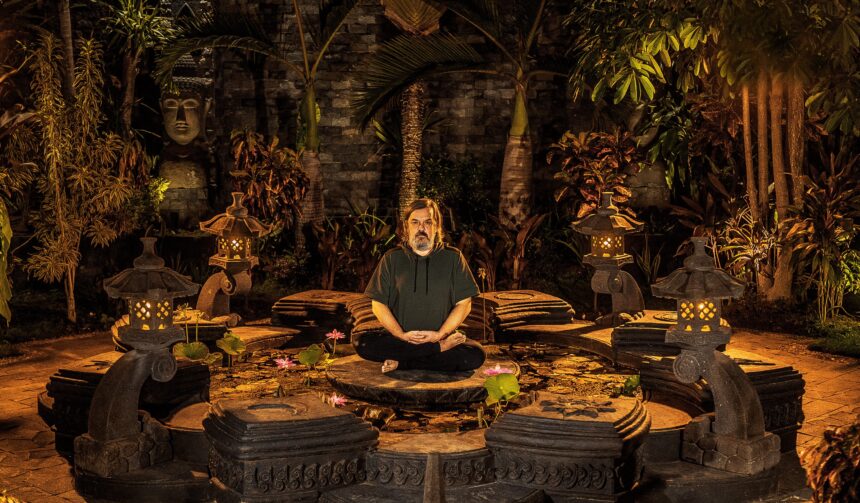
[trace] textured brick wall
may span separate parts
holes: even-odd
[[[317,85],[321,115],[321,158],[324,177],[326,205],[329,215],[348,211],[347,199],[358,207],[377,206],[385,213],[396,203],[397,166],[377,155],[378,144],[371,132],[360,132],[349,110],[352,91],[358,87],[357,72],[369,54],[399,31],[383,16],[381,5],[366,2],[351,14],[345,30],[336,38],[320,68]],[[486,165],[494,176],[492,183],[498,183],[509,121],[513,89],[508,81],[472,75],[455,75],[428,82],[430,105],[439,117],[447,119],[446,127],[425,136],[425,154],[449,152],[453,158],[471,154]],[[216,88],[213,124],[222,170],[230,168],[229,133],[234,128],[262,126],[261,105],[255,98],[254,72],[244,57],[222,52],[216,61]],[[538,143],[535,153],[537,197],[547,198],[550,174],[544,167],[544,148],[578,120],[566,96],[564,78],[539,82],[534,87],[530,104],[532,132]],[[301,95],[301,81],[281,63],[270,61],[257,73],[265,87],[266,134],[276,134],[285,144],[294,145],[296,136],[296,113]],[[212,3],[221,12],[251,12],[261,17],[273,39],[281,45],[291,62],[302,64],[290,2],[260,2],[244,0],[220,0]],[[310,22],[316,23],[316,0],[299,0]],[[446,15],[442,24],[456,22],[451,15]]]

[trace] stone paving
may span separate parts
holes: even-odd
[[[74,490],[69,464],[53,450],[53,434],[37,415],[36,396],[42,391],[49,378],[60,366],[110,350],[113,346],[109,332],[101,332],[78,337],[39,342],[26,345],[27,357],[0,365],[2,388],[0,395],[0,494],[4,488],[12,495],[24,501],[36,503],[84,502]],[[826,428],[853,423],[860,413],[860,360],[826,355],[805,350],[810,340],[773,333],[738,330],[732,336],[732,346],[772,357],[792,365],[804,375],[806,390],[803,403],[806,419],[798,439],[801,452],[819,439]]]

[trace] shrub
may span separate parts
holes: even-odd
[[[856,357],[860,357],[860,322],[852,318],[841,316],[824,322],[817,320],[811,323],[808,329],[808,334],[821,339],[810,345],[810,349]]]
[[[808,482],[813,492],[813,501],[823,503],[837,502],[860,501],[860,421],[850,425],[824,431],[824,438],[804,455],[804,466],[807,473]]]

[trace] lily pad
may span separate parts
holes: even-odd
[[[487,405],[492,405],[503,400],[509,400],[519,394],[520,390],[520,385],[515,375],[506,373],[488,377],[485,381],[484,385],[488,394],[486,401]]]
[[[209,355],[209,348],[202,342],[196,341],[198,342],[183,343],[179,343],[173,346],[173,353],[176,358],[183,357],[193,361],[198,361],[205,360]]]
[[[232,356],[236,356],[242,353],[246,350],[246,345],[240,338],[228,333],[223,338],[216,341],[216,345],[227,354]]]
[[[302,351],[298,353],[297,358],[300,363],[310,367],[316,365],[323,358],[324,352],[321,346],[317,344],[312,344]]]

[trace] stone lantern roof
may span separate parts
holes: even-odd
[[[694,253],[686,258],[683,267],[662,278],[652,285],[652,293],[658,297],[678,299],[718,299],[739,298],[743,293],[745,286],[724,271],[715,267],[712,257],[706,253],[705,248],[708,239],[703,237],[695,237],[691,239],[694,245]]]
[[[146,297],[160,300],[195,295],[199,289],[199,285],[191,281],[188,277],[184,276],[165,266],[164,260],[156,255],[154,247],[157,238],[147,237],[141,238],[144,249],[141,255],[134,260],[134,267],[127,269],[104,281],[104,288],[111,298],[121,298],[125,299]]]
[[[572,224],[574,230],[586,235],[604,234],[621,235],[627,234],[641,230],[645,224],[626,215],[619,213],[618,208],[612,204],[612,192],[603,192],[601,195],[601,203],[596,212],[591,214]]]
[[[219,214],[208,220],[200,223],[200,229],[208,233],[221,237],[246,238],[251,237],[258,238],[270,233],[273,228],[260,222],[257,218],[248,215],[248,210],[243,206],[242,201],[244,194],[241,192],[232,192],[233,202],[224,213]]]

